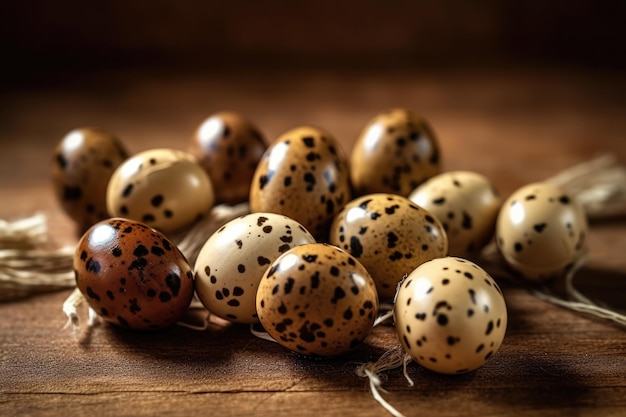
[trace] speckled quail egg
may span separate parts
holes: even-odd
[[[243,323],[253,323],[258,322],[256,310],[256,297],[257,289],[263,275],[273,261],[283,253],[296,246],[315,242],[314,238],[304,227],[294,220],[282,215],[271,213],[253,213],[235,219],[227,223],[210,236],[199,253],[194,269],[196,280],[196,291],[201,302],[212,313],[227,320]]]
[[[394,317],[396,330],[404,350],[419,364],[432,371],[447,374],[456,374],[468,372],[479,368],[499,349],[504,338],[507,325],[507,311],[504,297],[497,283],[479,266],[462,258],[446,257],[432,260],[421,265],[409,274],[399,287],[394,306]]]
[[[440,174],[428,180],[413,190],[409,196],[410,200],[434,214],[441,222],[447,234],[449,246],[449,256],[475,257],[490,240],[493,235],[496,219],[502,203],[500,196],[488,178],[478,173],[466,171],[453,171]]]
[[[80,234],[84,233],[88,228],[99,221],[109,217],[106,208],[106,194],[107,184],[116,167],[128,157],[128,153],[120,140],[106,131],[96,128],[80,128],[69,132],[60,142],[55,150],[52,177],[55,193],[64,210],[77,224]]]
[[[199,163],[208,174],[211,179],[214,188],[216,203],[222,203],[233,204],[245,201],[249,198],[250,185],[257,165],[267,147],[262,134],[251,122],[239,114],[231,112],[219,112],[212,115],[202,122],[195,132],[188,146],[189,153],[196,157]]]
[[[584,211],[578,202],[569,196],[559,187],[546,183],[533,183],[518,189],[505,201],[499,214],[496,225],[496,240],[498,248],[507,265],[528,279],[539,280],[563,276],[586,252],[587,221]]]
[[[406,196],[422,182],[440,173],[440,155],[438,141],[432,129],[425,119],[406,109],[393,109],[379,114],[369,121],[358,138],[353,148],[350,159],[350,176],[356,195],[387,192]]]
[[[271,337],[283,346],[295,352],[305,355],[326,357],[340,355],[356,347],[371,331],[378,312],[378,299],[375,285],[364,266],[346,252],[334,246],[321,243],[315,243],[294,247],[275,260],[262,278],[257,294],[257,310],[260,322]]]
[[[288,216],[299,222],[319,240],[323,240],[328,231],[328,227],[334,216],[350,198],[349,174],[346,160],[340,151],[339,145],[330,134],[318,128],[303,126],[286,132],[270,145],[258,166],[251,185],[250,198],[251,212],[274,212]]]
[[[97,223],[85,233],[77,245],[73,262],[77,286],[91,308],[105,320],[120,326],[135,329],[144,330],[164,328],[176,322],[187,311],[193,296],[194,287],[192,270],[182,253],[164,235],[142,223],[120,218],[112,218]]]
[[[107,190],[107,206],[109,214],[113,217],[117,216],[136,220],[158,229],[166,234],[181,230],[190,226],[209,211],[214,203],[213,187],[209,177],[192,156],[183,151],[162,148],[144,151],[130,158],[117,168],[110,180]]]
[[[365,266],[376,283],[379,296],[383,299],[390,299],[394,296],[398,282],[408,273],[424,262],[447,254],[448,248],[447,237],[442,225],[434,215],[402,196],[390,194],[379,193],[359,197],[346,205],[333,221],[330,232],[330,243],[348,251]]]

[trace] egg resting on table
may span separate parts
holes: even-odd
[[[329,242],[349,252],[366,267],[376,283],[379,297],[389,300],[393,298],[398,283],[404,275],[409,273],[419,265],[434,258],[445,256],[448,250],[448,244],[446,234],[441,224],[434,215],[402,196],[392,194],[378,193],[359,197],[349,202],[336,217],[331,225]]]
[[[122,163],[128,157],[128,153],[119,139],[104,130],[96,128],[81,128],[70,131],[60,142],[55,149],[52,171],[52,177],[55,193],[64,210],[77,224],[80,234],[84,233],[89,227],[101,220],[108,218],[106,203],[106,196],[107,184],[116,167]]]
[[[223,111],[214,114],[207,118],[196,130],[188,146],[189,153],[196,157],[198,162],[211,178],[217,203],[233,204],[245,201],[249,198],[250,185],[257,165],[267,147],[262,134],[252,123],[241,115],[236,113]]]
[[[564,276],[586,253],[587,222],[585,212],[577,201],[572,198],[559,187],[546,183],[533,183],[522,187],[513,193],[504,203],[499,213],[496,225],[496,243],[507,265],[528,279],[540,280]]]
[[[371,331],[378,312],[378,299],[375,284],[364,267],[356,259],[346,252],[334,246],[320,243],[297,246],[286,252],[274,261],[261,280],[257,294],[257,312],[261,323],[269,335],[281,345],[300,354],[326,357],[340,355],[349,351],[360,344]]]
[[[440,154],[438,141],[432,129],[426,120],[405,109],[393,109],[379,114],[369,121],[357,139],[350,157],[350,175],[355,194],[360,195],[375,193],[392,193],[406,196],[424,181],[440,173]]]
[[[314,238],[304,227],[294,220],[283,215],[272,213],[253,213],[235,219],[227,223],[210,236],[201,249],[194,267],[196,291],[201,302],[210,312],[220,317],[234,322],[247,323],[258,323],[256,308],[256,295],[259,283],[272,262],[281,255],[295,246],[315,242]]]
[[[319,240],[323,240],[327,234],[329,225],[335,215],[350,198],[350,187],[347,163],[335,139],[328,133],[318,128],[305,126],[287,131],[272,143],[265,153],[257,168],[251,185],[250,196],[251,212],[273,212],[288,216],[299,222]]]
[[[182,253],[161,233],[141,223],[121,218],[114,218],[98,222],[83,235],[76,248],[73,263],[77,286],[91,308],[105,320],[123,327],[140,330],[159,329],[172,325],[187,311],[193,296],[194,287],[192,270]]]
[[[449,247],[449,256],[476,257],[493,236],[497,216],[502,203],[498,193],[488,178],[480,174],[467,171],[453,171],[440,174],[428,180],[413,190],[409,196],[410,200],[429,211],[440,220],[447,234]]]
[[[213,187],[210,179],[206,173],[197,163],[194,157],[183,151],[162,148],[147,150],[137,154],[127,160],[114,171],[107,188],[107,206],[109,214],[113,217],[124,217],[144,223],[167,234],[185,229],[209,212],[214,203]]]
[[[400,286],[394,305],[394,317],[396,330],[404,350],[419,364],[432,371],[447,374],[459,374],[477,369],[493,356],[500,347],[505,335],[507,324],[507,312],[505,300],[501,290],[492,277],[476,264],[460,258],[446,257],[432,260],[419,266],[407,276]]]

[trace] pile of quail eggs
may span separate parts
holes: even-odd
[[[494,239],[505,264],[526,279],[543,280],[563,274],[585,251],[586,219],[581,207],[559,188],[540,182],[518,189],[504,203],[487,177],[472,171],[441,172],[439,143],[426,120],[405,109],[394,109],[377,115],[364,128],[348,157],[332,134],[317,127],[303,126],[287,131],[267,146],[261,131],[238,113],[218,112],[204,121],[195,132],[186,150],[152,149],[131,156],[120,141],[106,131],[85,128],[70,132],[56,148],[53,172],[54,188],[65,211],[75,220],[82,235],[73,259],[77,285],[92,309],[108,322],[134,329],[159,329],[175,323],[185,312],[195,294],[210,313],[235,323],[259,323],[277,343],[303,355],[327,357],[344,354],[363,342],[373,328],[381,303],[392,303],[395,327],[401,346],[418,364],[440,373],[465,373],[481,366],[500,348],[508,322],[504,296],[496,281],[479,265],[481,250]],[[251,213],[228,222],[209,236],[192,266],[168,236],[191,228],[217,204],[234,204],[248,201]]]

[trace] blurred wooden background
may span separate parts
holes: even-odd
[[[0,4],[0,46],[3,57],[3,71],[11,75],[1,80],[6,88],[20,81],[49,80],[95,69],[134,65],[185,66],[205,71],[229,69],[250,71],[256,68],[291,69],[350,67],[360,69],[406,66],[418,68],[438,68],[465,65],[532,65],[541,64],[613,68],[624,68],[626,57],[624,52],[626,3],[619,1],[553,1],[447,0],[436,2],[402,0],[290,1],[276,0],[200,1],[153,0],[149,2],[60,0],[53,2],[42,0],[20,1],[10,0]]]

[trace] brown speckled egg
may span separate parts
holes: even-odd
[[[559,187],[546,183],[532,183],[518,189],[504,203],[498,215],[496,226],[496,240],[498,248],[505,261],[511,268],[530,280],[539,280],[562,277],[584,256],[587,250],[587,222],[585,213],[580,204]]]
[[[350,159],[350,177],[354,188],[354,192],[358,195],[387,192],[406,196],[422,182],[440,173],[440,158],[439,145],[436,137],[430,126],[424,119],[405,109],[393,109],[378,115],[369,122],[359,136],[354,146]]]
[[[347,352],[362,342],[372,329],[378,312],[378,299],[375,285],[364,266],[346,252],[334,246],[321,243],[315,243],[297,246],[286,252],[274,261],[263,277],[258,289],[256,302],[259,319],[268,334],[284,347],[300,354],[325,357],[339,355]]]
[[[250,323],[258,322],[256,310],[256,293],[261,278],[272,262],[283,253],[298,245],[316,242],[310,233],[296,221],[285,216],[273,213],[253,213],[231,220],[210,236],[201,249],[195,264],[196,291],[202,304],[215,315],[233,322]]]
[[[106,194],[107,184],[116,167],[128,157],[128,153],[120,141],[113,135],[103,130],[95,128],[81,128],[69,132],[60,142],[55,150],[52,177],[55,193],[64,210],[77,224],[80,235],[98,221],[108,218],[106,206]]]
[[[250,184],[257,165],[267,147],[260,131],[248,120],[236,113],[230,112],[220,112],[212,115],[204,121],[196,130],[189,144],[189,153],[196,157],[199,163],[208,174],[212,182],[217,203],[233,204],[245,201],[249,198]]]
[[[187,228],[200,218],[208,213],[214,203],[214,197],[212,184],[207,174],[197,163],[194,157],[185,152],[172,149],[153,149],[139,153],[125,161],[113,174],[107,188],[107,206],[110,216],[127,218],[142,222],[167,234]]]
[[[448,244],[446,234],[441,224],[434,215],[404,197],[397,195],[380,193],[360,197],[348,203],[333,221],[330,233],[330,243],[348,251],[365,266],[376,283],[379,297],[389,300],[394,296],[398,282],[407,274],[426,261],[445,256],[448,250]]]
[[[193,296],[193,273],[190,266],[181,252],[161,233],[141,223],[119,218],[112,218],[98,223],[88,230],[80,240],[75,252],[73,264],[77,285],[90,307],[106,321],[128,328],[143,330],[163,328],[175,323],[187,310]]]
[[[299,222],[319,240],[323,239],[334,216],[350,198],[349,174],[346,161],[341,153],[337,141],[328,133],[315,127],[299,127],[284,133],[268,148],[257,168],[251,185],[250,200],[251,212],[273,212],[285,215]]]
[[[449,255],[454,256],[474,258],[479,254],[481,249],[488,243],[493,235],[497,215],[502,203],[501,197],[488,178],[478,173],[465,171],[453,171],[440,174],[428,180],[416,188],[409,196],[410,200],[434,214],[441,222],[447,234],[449,246]]]
[[[474,370],[486,363],[500,347],[505,335],[508,317],[505,300],[499,286],[489,274],[477,265],[464,259],[453,257],[446,257],[432,260],[421,265],[409,274],[399,287],[394,306],[394,319],[397,333],[404,350],[418,363],[432,371],[447,374],[460,374]]]

